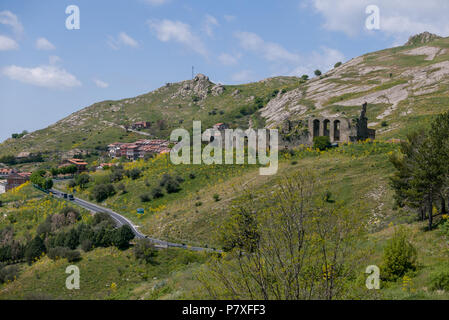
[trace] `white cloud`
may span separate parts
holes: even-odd
[[[169,0],[144,0],[144,2],[154,6],[157,6],[165,4],[169,2]]]
[[[233,55],[226,53],[221,53],[218,58],[220,62],[224,65],[233,65],[237,64],[239,59],[241,55],[239,55],[241,54]]]
[[[109,46],[115,50],[117,50],[122,46],[126,46],[135,48],[139,47],[139,43],[134,39],[124,32],[120,32],[115,38],[111,36],[109,36],[107,42]]]
[[[207,14],[204,22],[203,28],[205,32],[209,37],[213,37],[213,29],[219,25],[218,21],[214,16]]]
[[[252,72],[253,71],[247,70],[243,70],[241,71],[236,73],[231,76],[231,80],[237,82],[247,82],[252,81],[256,78],[255,77]]]
[[[236,17],[232,15],[224,15],[224,19],[228,22],[232,22],[235,21]]]
[[[313,75],[314,70],[318,69],[323,72],[327,72],[328,70],[332,69],[336,62],[345,62],[345,56],[338,50],[326,47],[322,47],[320,51],[315,51],[310,54],[302,59],[302,63],[294,68],[294,69],[288,72],[288,75],[300,76],[304,74]]]
[[[49,57],[49,64],[51,65],[55,65],[61,62],[62,60],[59,56],[53,55]]]
[[[24,30],[24,29],[17,16],[11,12],[6,10],[0,12],[0,24],[9,25],[18,36],[22,34]]]
[[[1,35],[0,36],[0,51],[17,50],[19,47],[18,43],[14,40],[8,37]]]
[[[307,0],[308,5],[311,5],[324,19],[324,29],[343,32],[351,36],[366,32],[365,23],[368,16],[364,11],[368,5],[376,4],[380,10],[380,31],[401,41],[405,41],[409,36],[426,31],[438,34],[444,36],[449,36],[449,22],[447,18],[447,12],[449,12],[449,1],[445,0],[414,0],[402,1],[380,0],[375,1],[369,0],[342,0],[338,1],[330,0]]]
[[[192,33],[190,25],[184,23],[180,21],[174,21],[165,19],[161,21],[159,20],[152,20],[148,21],[149,26],[152,31],[160,41],[164,42],[168,42],[173,41],[179,43],[204,56],[208,54],[204,44],[199,37]]]
[[[119,35],[119,40],[122,44],[133,47],[137,47],[139,46],[137,41],[132,38],[125,33],[123,32],[122,31]]]
[[[45,66],[40,66],[33,68],[28,68],[12,65],[7,67],[3,68],[2,73],[6,76],[13,80],[16,80],[25,83],[41,87],[52,88],[67,88],[81,86],[81,82],[76,79],[76,77],[61,68],[51,65]]]
[[[54,45],[48,40],[45,38],[41,37],[36,40],[36,48],[39,50],[52,50],[56,49]]]
[[[292,52],[286,49],[280,44],[272,42],[267,42],[258,35],[250,32],[238,32],[236,35],[240,42],[241,47],[246,50],[260,56],[271,64],[269,66],[273,71],[273,75],[278,75],[282,74],[293,75],[312,74],[314,70],[319,69],[324,72],[326,72],[333,67],[334,64],[339,61],[344,61],[344,55],[338,50],[325,47],[322,47],[320,51],[315,51],[306,55],[302,55],[298,53]]]
[[[238,32],[234,35],[239,39],[241,47],[246,50],[254,52],[262,55],[266,60],[274,62],[280,62],[284,61],[296,63],[300,61],[300,57],[298,54],[290,52],[280,45],[276,43],[264,41],[261,37],[254,33],[248,32]]]
[[[108,88],[109,86],[109,84],[105,82],[98,79],[95,79],[93,80],[97,87],[102,88]]]

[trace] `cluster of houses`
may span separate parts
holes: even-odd
[[[140,129],[147,129],[151,127],[151,122],[145,121],[141,121],[139,122],[133,123],[131,127],[135,130]]]
[[[67,159],[63,161],[59,168],[62,168],[71,166],[75,166],[77,169],[77,171],[78,173],[86,171],[88,163],[81,159],[77,159],[73,158],[74,159]]]
[[[147,154],[160,154],[169,153],[171,149],[169,147],[170,141],[158,139],[153,140],[139,140],[133,143],[119,143],[119,142],[108,145],[109,156],[113,158],[119,158],[124,157],[130,160],[136,160],[140,158],[144,158]]]
[[[4,168],[0,170],[0,178],[2,178],[2,180],[0,180],[0,194],[4,193],[21,185],[25,183],[30,180],[31,173],[29,172],[20,172],[14,169]]]

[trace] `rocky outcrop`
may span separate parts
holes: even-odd
[[[225,89],[223,85],[219,84],[216,85],[211,89],[212,95],[217,96],[218,96],[224,93]]]
[[[433,41],[437,39],[440,39],[441,37],[435,34],[430,33],[426,31],[426,32],[421,33],[410,37],[406,44],[405,43],[406,46],[411,45],[416,45],[425,44],[429,42]]]
[[[186,81],[182,82],[180,88],[171,98],[175,98],[180,96],[182,97],[191,96],[195,96],[201,100],[205,99],[207,97],[210,88],[213,84],[210,82],[208,77],[202,74],[197,74],[193,80]],[[217,87],[218,92],[221,91]]]

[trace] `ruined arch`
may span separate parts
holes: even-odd
[[[330,137],[330,120],[326,119],[325,119],[323,123],[323,135],[326,136]]]
[[[333,135],[334,139],[332,140],[336,141],[340,141],[341,125],[341,124],[340,120],[335,120],[334,123],[334,130]]]
[[[316,137],[320,135],[320,120],[316,119],[313,122],[313,137]]]

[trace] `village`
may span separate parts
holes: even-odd
[[[126,143],[116,142],[108,145],[108,149],[107,156],[113,159],[124,159],[132,161],[149,157],[155,155],[168,153],[170,152],[169,141],[160,139],[146,140],[142,139],[131,143]],[[29,181],[32,172],[22,172],[15,168],[0,168],[0,194],[5,193]],[[59,178],[72,177],[74,174],[89,171],[88,164],[85,160],[76,158],[63,159],[57,169],[57,175]],[[101,163],[92,170],[101,170],[114,165],[113,163]]]

